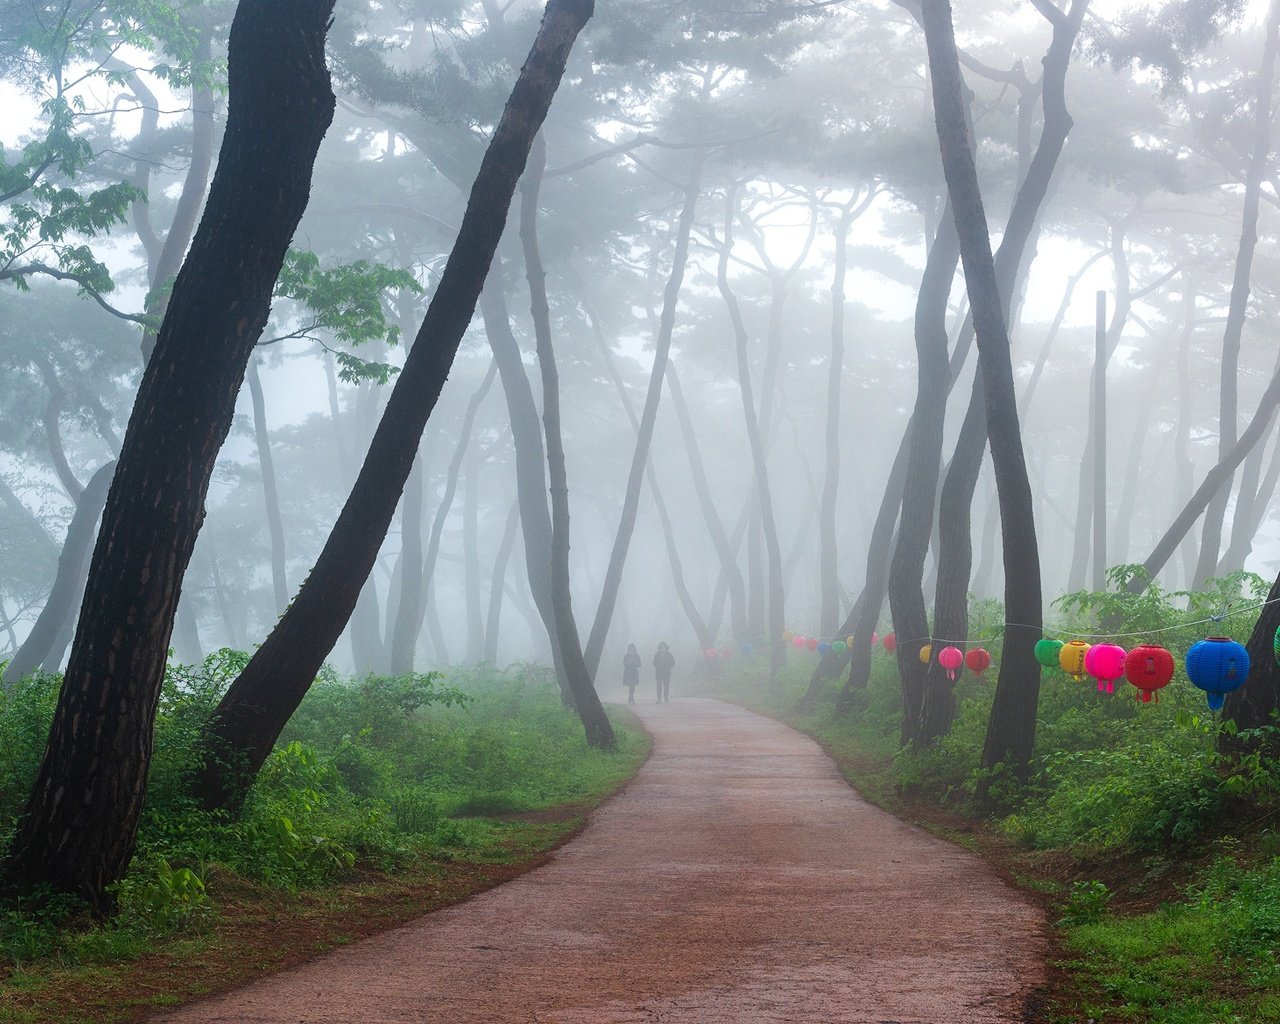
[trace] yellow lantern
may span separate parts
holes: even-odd
[[[1059,655],[1059,664],[1063,671],[1074,678],[1077,682],[1082,681],[1085,675],[1085,659],[1091,645],[1081,640],[1073,640],[1063,645]]]
[[[932,644],[925,644],[921,646],[919,653],[919,660],[925,664],[929,664],[932,658],[933,646]]]

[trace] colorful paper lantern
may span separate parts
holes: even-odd
[[[805,642],[806,647],[811,651],[817,650],[818,645],[818,640],[815,638],[808,638]]]
[[[1205,692],[1209,708],[1214,711],[1221,710],[1225,702],[1225,695],[1243,685],[1247,678],[1250,666],[1249,656],[1244,646],[1225,637],[1210,637],[1196,643],[1188,650],[1185,667],[1189,680],[1198,688]]]
[[[980,647],[969,649],[965,656],[965,663],[967,668],[976,675],[981,677],[982,673],[990,667],[992,663],[991,655],[984,649]]]
[[[817,643],[817,650],[819,654],[825,656],[830,650],[832,645],[825,641]]]
[[[877,632],[873,631],[871,635],[870,641],[873,646],[879,642],[879,637]]]
[[[896,636],[893,632],[883,637],[882,642],[885,650],[891,654],[895,653],[897,644],[896,640]]]
[[[918,658],[921,662],[927,664],[931,661],[933,649],[932,644],[925,644],[920,647]]]
[[[1091,646],[1085,655],[1085,671],[1097,681],[1098,692],[1114,693],[1114,682],[1124,676],[1126,652],[1122,647],[1107,642]]]
[[[1061,641],[1043,636],[1036,644],[1034,650],[1034,656],[1040,665],[1047,668],[1060,668],[1060,653],[1064,645]]]
[[[743,656],[750,657],[753,653],[753,646],[749,643],[742,643],[740,646],[740,651]]]
[[[1062,646],[1059,652],[1059,667],[1078,682],[1082,681],[1086,673],[1085,660],[1090,648],[1089,644],[1080,640],[1072,640]]]
[[[1136,697],[1144,703],[1151,703],[1153,699],[1158,703],[1158,691],[1170,682],[1176,670],[1172,654],[1162,647],[1153,645],[1139,645],[1129,652],[1125,660],[1125,675],[1129,682],[1140,690]]]
[[[713,648],[709,648],[704,651],[705,657],[709,660],[713,660],[717,657],[718,653],[717,649]]]
[[[732,657],[733,651],[731,647],[725,645],[720,652],[721,656],[725,659],[729,659]]]
[[[1273,650],[1277,663],[1280,664],[1280,628],[1279,626],[1273,639]]]
[[[790,630],[784,630],[782,637],[783,640],[789,642],[793,640],[795,636],[794,632]]]
[[[845,638],[847,647],[852,648],[854,645],[854,638],[851,634]]]
[[[949,680],[955,681],[959,670],[964,665],[964,654],[958,647],[948,646],[941,649],[938,654],[938,661],[941,667],[945,669]]]
[[[841,640],[835,640],[831,646],[832,652],[838,655],[842,655],[847,651],[848,647],[845,641]]]
[[[804,637],[799,635],[793,635],[792,639],[792,643],[795,648],[800,649],[804,648],[806,642]]]

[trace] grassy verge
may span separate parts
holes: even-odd
[[[976,768],[995,678],[962,677],[953,733],[927,752],[900,749],[901,707],[895,662],[882,652],[875,657],[872,679],[847,718],[834,714],[835,681],[813,707],[800,706],[815,661],[797,656],[773,689],[766,684],[762,665],[740,660],[707,690],[779,719],[818,739],[854,786],[878,806],[982,854],[1008,879],[1042,900],[1051,932],[1050,991],[1035,1020],[1077,1024],[1208,1024],[1280,1022],[1280,766],[1265,756],[1228,761],[1214,751],[1218,725],[1204,710],[1203,697],[1181,677],[1162,694],[1161,704],[1138,704],[1130,693],[1104,694],[1053,672],[1044,674],[1033,777],[1025,787],[997,779],[1003,805],[998,814],[980,814],[970,800],[980,776]],[[1177,620],[1174,611],[1152,604],[1140,609],[1151,628]]]
[[[118,893],[121,915],[107,926],[92,923],[67,906],[0,908],[0,1023],[14,1024],[102,1024],[142,1020],[158,1010],[227,989],[468,897],[533,867],[580,828],[588,811],[624,785],[648,754],[648,737],[625,712],[615,717],[620,750],[606,755],[586,747],[577,718],[563,709],[554,687],[540,671],[522,667],[510,672],[319,682],[282,737],[240,820],[231,823],[196,812],[182,796],[194,730],[236,667],[238,657],[225,651],[197,669],[176,670],[166,687],[147,808],[134,866]],[[0,705],[0,828],[11,828],[24,778],[33,770],[56,679],[26,682]]]

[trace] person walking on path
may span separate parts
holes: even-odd
[[[669,702],[669,692],[671,673],[675,664],[675,660],[666,641],[661,641],[653,659],[657,690],[657,703]]]
[[[640,680],[639,672],[642,662],[634,643],[628,645],[623,661],[623,680],[628,692],[628,703],[635,704],[635,690]]]

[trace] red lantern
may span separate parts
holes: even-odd
[[[720,651],[720,656],[725,659],[729,659],[733,653],[733,649],[728,646],[724,646]]]
[[[808,638],[806,642],[806,646],[808,650],[812,651],[816,650],[819,641],[815,638]]]
[[[717,657],[718,653],[717,648],[708,648],[704,651],[705,657],[709,660],[713,660]]]
[[[1158,690],[1170,683],[1175,671],[1175,665],[1173,657],[1170,652],[1162,647],[1153,645],[1141,645],[1130,651],[1125,660],[1125,675],[1130,683],[1139,689],[1137,696],[1144,703],[1158,702]]]
[[[798,649],[804,648],[806,642],[804,637],[799,635],[795,635],[792,640],[793,646]]]
[[[1092,646],[1086,653],[1084,663],[1085,671],[1096,679],[1098,691],[1114,692],[1114,681],[1124,676],[1126,653],[1123,648],[1113,644],[1101,643]]]
[[[959,648],[952,646],[942,648],[938,653],[937,660],[940,666],[946,670],[948,679],[954,681],[957,677],[958,670],[964,665],[964,654]]]
[[[965,657],[965,663],[967,668],[976,675],[981,676],[983,672],[991,666],[992,662],[991,655],[985,649],[978,647],[968,651]]]
[[[886,651],[891,654],[895,653],[896,649],[896,636],[893,632],[883,637],[882,642]]]

